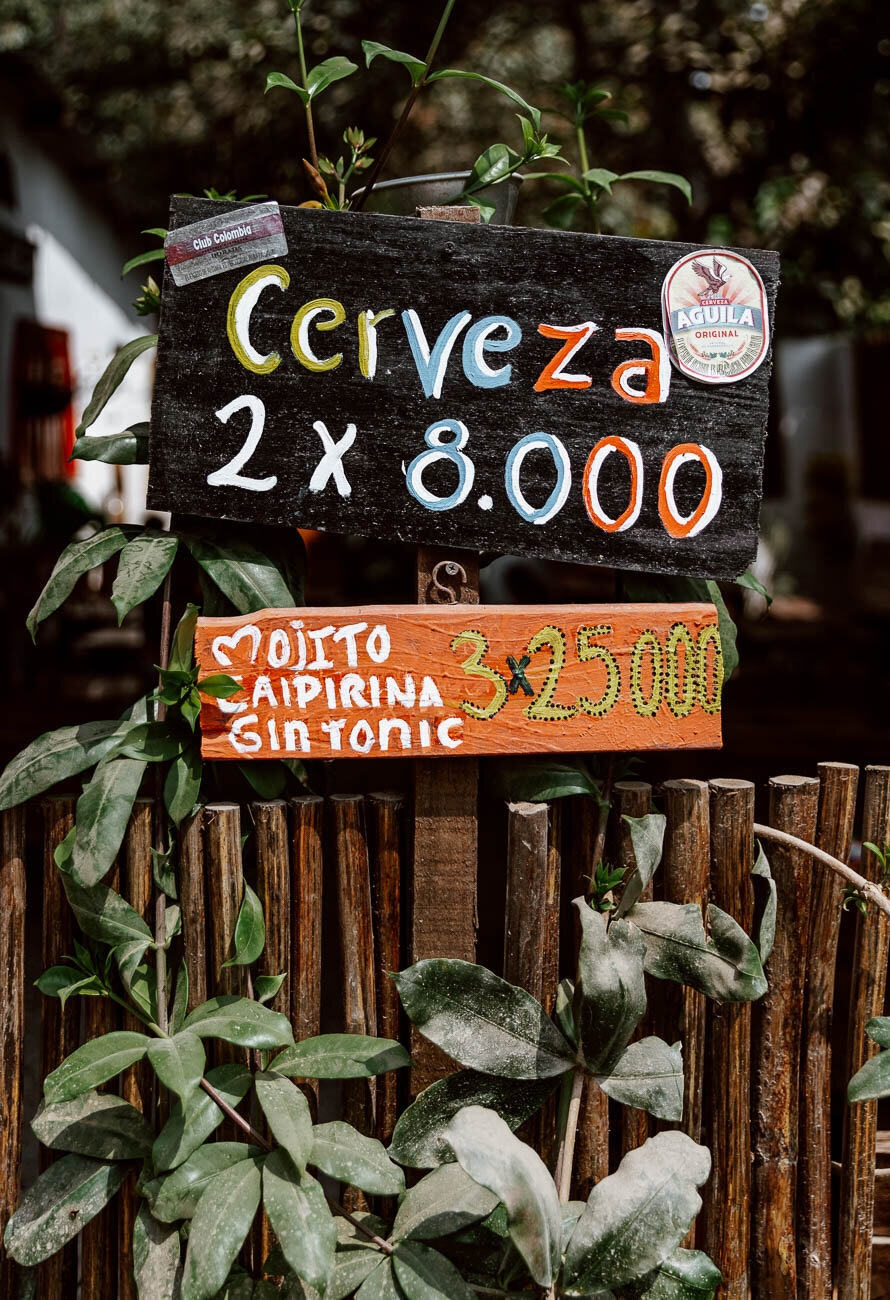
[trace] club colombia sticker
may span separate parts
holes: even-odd
[[[738,382],[752,374],[767,355],[769,344],[769,319],[764,285],[754,266],[742,255],[722,249],[708,248],[686,255],[673,266],[666,276],[662,291],[662,305],[665,335],[669,340],[672,361],[683,373],[704,383],[721,384]]]

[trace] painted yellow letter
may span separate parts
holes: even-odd
[[[328,298],[319,298],[306,303],[300,308],[293,320],[290,337],[292,350],[298,361],[309,370],[315,372],[329,371],[339,366],[342,360],[342,353],[337,353],[326,359],[319,359],[310,348],[308,332],[311,325],[321,331],[333,330],[345,321],[345,309],[339,301]],[[325,321],[316,321],[315,317],[322,312],[329,312],[332,319]]]
[[[290,281],[289,273],[279,265],[264,265],[254,269],[241,280],[231,295],[227,313],[227,337],[238,360],[246,369],[259,374],[271,373],[279,365],[281,357],[277,352],[271,352],[265,357],[258,353],[250,343],[249,332],[250,316],[263,290],[274,284],[281,290],[288,288]]]

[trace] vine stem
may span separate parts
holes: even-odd
[[[614,754],[609,754],[607,770],[602,792],[602,798],[599,806],[596,832],[593,845],[589,893],[592,892],[597,869],[603,855],[611,803],[614,774],[615,759]]]
[[[166,934],[166,897],[162,890],[158,890],[155,901],[155,927],[158,1025],[165,1034],[168,1029],[167,987]],[[159,667],[164,671],[169,663],[172,622],[172,565],[165,577],[162,592],[162,609],[159,654]],[[155,813],[155,829],[159,842],[162,817],[160,805],[162,799],[161,770],[156,768]],[[163,721],[166,715],[166,705],[160,699],[157,704],[157,721]]]
[[[253,1143],[268,1152],[274,1151],[275,1147],[226,1101],[207,1079],[202,1077],[200,1081],[200,1086],[222,1112],[248,1135]],[[329,1206],[386,1254],[393,1254],[394,1247],[378,1235],[374,1233],[347,1211],[335,1198],[325,1196]]]
[[[564,1090],[561,1100],[560,1109],[561,1116],[564,1108],[564,1121],[559,1145],[554,1178],[560,1202],[565,1204],[570,1199],[575,1147],[581,1102],[586,1074],[585,1068],[581,1065],[576,1065],[570,1077],[571,1080],[567,1098]],[[555,1280],[547,1293],[547,1300],[557,1300],[557,1284]],[[567,1075],[563,1087],[568,1085],[569,1077]]]
[[[424,61],[426,66],[423,74],[413,86],[400,115],[393,129],[380,152],[379,156],[364,187],[355,204],[355,210],[361,210],[378,182],[392,150],[399,138],[420,93],[427,83],[427,75],[438,50],[456,0],[447,0]]]
[[[307,99],[305,106],[305,112],[310,159],[314,168],[318,170],[318,157],[316,145],[311,100]],[[297,35],[298,49],[302,86],[308,91],[307,83],[308,77],[300,16],[300,10],[295,8],[294,17]]]
[[[857,873],[843,862],[808,842],[786,832],[754,822],[753,830],[755,835],[760,837],[806,853],[841,876],[867,900],[874,903],[885,915],[890,916],[890,900],[877,885]]]

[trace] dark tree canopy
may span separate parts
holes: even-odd
[[[557,85],[583,77],[611,89],[630,121],[596,124],[590,163],[617,171],[656,168],[685,174],[694,184],[693,207],[676,191],[649,185],[617,187],[602,213],[604,230],[627,234],[776,247],[783,253],[782,315],[786,329],[817,330],[890,325],[890,9],[885,0],[773,0],[773,4],[727,0],[630,0],[626,3],[568,0],[458,0],[438,63],[478,70],[511,84],[535,105],[552,106]],[[285,0],[144,0],[138,4],[113,4],[106,0],[0,0],[0,51],[34,68],[60,98],[63,124],[86,139],[98,162],[101,181],[133,228],[164,223],[168,194],[213,186],[295,202],[311,197],[301,168],[307,141],[299,102],[285,92],[262,94],[267,71],[280,70],[299,79],[293,21]],[[485,87],[449,80],[425,90],[387,170],[390,176],[468,166],[493,142],[520,143],[512,105]],[[341,53],[362,64],[360,40],[367,37],[422,56],[436,21],[437,7],[406,0],[309,0],[303,13],[310,63]],[[409,85],[402,69],[381,61],[331,88],[316,104],[321,146],[335,157],[346,125],[385,137],[400,109]],[[545,181],[525,186],[520,220],[535,224],[550,195]],[[572,132],[555,117],[546,126],[574,159]]]

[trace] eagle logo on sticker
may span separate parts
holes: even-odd
[[[662,305],[665,335],[669,339],[671,359],[681,372],[701,382],[715,384],[735,383],[750,376],[766,357],[769,347],[769,322],[766,295],[762,280],[751,262],[739,254],[727,250],[710,248],[691,253],[676,262],[665,278],[662,291]]]

